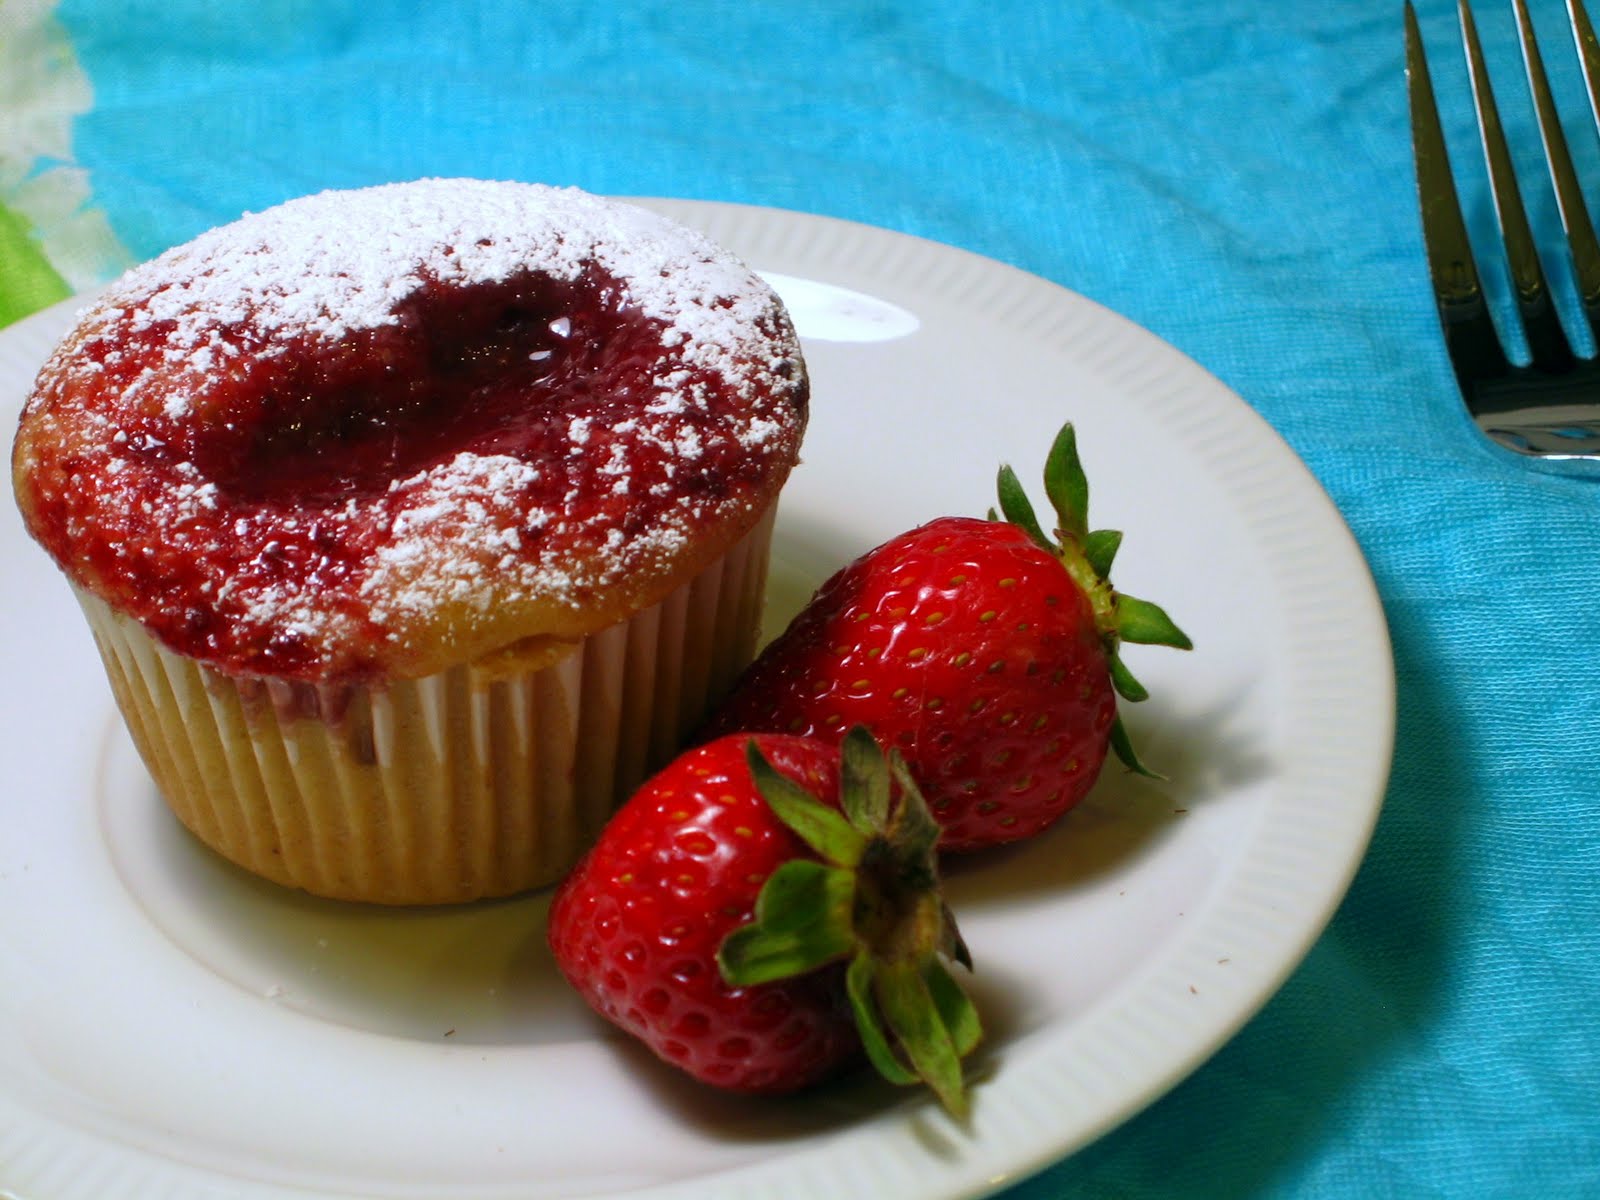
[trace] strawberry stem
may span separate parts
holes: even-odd
[[[752,921],[730,932],[718,950],[722,978],[737,987],[791,978],[834,962],[848,961],[844,985],[867,1058],[888,1081],[898,1084],[926,1082],[950,1112],[963,1116],[967,1110],[960,1061],[982,1038],[977,1012],[944,963],[947,958],[970,968],[970,958],[939,891],[936,850],[940,829],[898,753],[887,756],[868,730],[859,727],[846,734],[840,759],[840,813],[826,806],[768,763],[753,738],[746,749],[752,777],[776,816],[822,858],[792,858],[773,872],[759,892]]]
[[[1088,599],[1100,634],[1113,687],[1122,700],[1139,703],[1150,695],[1120,658],[1121,643],[1156,644],[1188,651],[1193,643],[1159,605],[1117,592],[1108,577],[1123,536],[1116,530],[1090,530],[1088,523],[1089,483],[1079,455],[1074,427],[1067,421],[1055,437],[1044,466],[1044,487],[1059,522],[1054,540],[1045,537],[1019,479],[1009,466],[1001,466],[997,484],[1001,513],[1057,558]],[[1110,746],[1124,765],[1136,773],[1160,779],[1138,757],[1119,715],[1112,728]]]

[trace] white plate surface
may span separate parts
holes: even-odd
[[[212,858],[168,818],[119,725],[88,636],[60,576],[1,504],[5,815],[0,831],[0,1196],[22,1200],[308,1200],[335,1197],[496,1200],[605,1196],[720,1198],[985,1195],[1070,1152],[1146,1105],[1204,1060],[1275,991],[1325,925],[1362,855],[1382,798],[1393,736],[1393,671],[1381,613],[1366,566],[1333,507],[1292,453],[1234,394],[1159,339],[1077,295],[991,260],[889,232],[810,216],[715,203],[649,201],[738,250],[785,293],[805,337],[816,397],[804,458],[782,501],[770,622],[778,625],[833,568],[888,536],[942,513],[983,513],[1000,460],[1033,481],[1059,422],[1073,419],[1094,487],[1093,520],[1126,531],[1118,584],[1163,603],[1198,644],[1192,655],[1135,646],[1128,660],[1154,696],[1127,717],[1146,754],[1172,781],[1153,785],[1110,769],[1087,802],[1042,838],[955,865],[948,887],[979,968],[973,984],[990,1026],[970,1126],[957,1126],[924,1097],[855,1078],[806,1097],[760,1102],[721,1096],[681,1079],[593,1019],[557,979],[543,944],[544,896],[447,911],[398,913],[318,902],[253,880]],[[0,332],[0,412],[11,422],[34,371],[70,319],[70,304]]]

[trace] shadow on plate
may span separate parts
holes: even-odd
[[[705,1136],[732,1143],[780,1143],[803,1140],[899,1114],[907,1117],[914,1135],[933,1157],[957,1159],[970,1133],[964,1124],[943,1111],[925,1087],[898,1087],[879,1078],[864,1062],[817,1086],[791,1095],[753,1096],[725,1092],[700,1083],[656,1057],[644,1047],[594,1016],[592,1035],[621,1061],[624,1073],[650,1092],[658,1105]],[[1017,989],[994,972],[964,979],[984,1017],[985,1041],[966,1062],[971,1101],[975,1109],[982,1106],[984,1081],[996,1073],[1018,1024]]]
[[[1093,789],[1085,800],[1040,835],[1014,845],[945,858],[944,872],[955,899],[966,905],[987,905],[1073,891],[1128,870],[1179,832],[1185,819],[1208,805],[1224,802],[1270,776],[1273,768],[1264,748],[1237,726],[1238,697],[1228,696],[1205,709],[1184,715],[1164,716],[1158,728],[1143,729],[1137,712],[1124,716],[1144,758],[1168,778],[1154,781],[1128,773],[1112,756]]]

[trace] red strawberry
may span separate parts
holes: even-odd
[[[889,541],[836,573],[749,670],[707,729],[708,736],[746,729],[835,738],[860,723],[901,752],[943,827],[942,848],[965,851],[1033,836],[1080,801],[1096,780],[1110,747],[1132,770],[1150,774],[1137,759],[1117,713],[1116,694],[1134,702],[1148,695],[1120,660],[1120,642],[1149,642],[1187,649],[1191,642],[1158,606],[1116,592],[1106,577],[1122,535],[1087,527],[1088,487],[1070,423],[1057,436],[1046,463],[1045,486],[1058,520],[1054,539],[1046,537],[1013,471],[1002,466],[998,486],[1005,519],[941,518]]]
[[[558,889],[549,914],[548,936],[558,967],[595,1010],[697,1079],[736,1091],[787,1092],[817,1082],[863,1052],[893,1082],[927,1081],[952,1111],[964,1110],[960,1060],[980,1038],[976,1014],[945,964],[949,958],[971,965],[938,892],[935,853],[938,829],[901,763],[888,759],[863,729],[836,744],[784,735],[731,736],[688,751],[647,782],[610,820],[596,844]]]

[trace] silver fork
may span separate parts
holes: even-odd
[[[1593,469],[1600,468],[1600,359],[1577,357],[1564,330],[1540,262],[1511,161],[1468,0],[1458,0],[1462,36],[1477,110],[1478,124],[1516,307],[1531,359],[1526,363],[1513,362],[1504,349],[1485,300],[1451,172],[1417,19],[1411,1],[1405,0],[1406,65],[1421,216],[1429,266],[1447,349],[1467,411],[1480,429],[1498,445],[1534,460]],[[1513,0],[1522,52],[1581,308],[1596,343],[1600,346],[1600,248],[1576,176],[1525,0]],[[1581,0],[1566,0],[1595,122],[1600,129],[1600,46]]]

